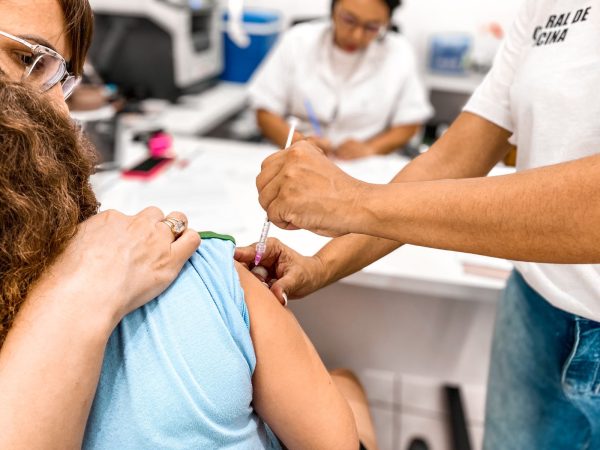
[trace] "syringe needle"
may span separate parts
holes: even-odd
[[[266,243],[271,223],[266,217],[261,234],[260,239],[256,247],[255,266],[259,265],[265,252],[267,247]],[[290,120],[290,128],[286,144],[285,149],[287,149],[291,146],[297,125],[298,125],[298,120],[293,116]]]

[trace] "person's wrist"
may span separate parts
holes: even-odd
[[[314,287],[314,291],[316,291],[326,287],[338,281],[347,275],[346,271],[348,263],[344,257],[336,248],[333,252],[328,246],[326,246],[313,256],[315,263],[315,272],[319,276],[315,278],[318,280],[318,284]]]
[[[332,279],[331,266],[319,252],[311,258],[313,262],[313,269],[312,267],[313,275],[313,285],[311,291],[314,292],[319,290],[330,284]]]
[[[385,186],[361,182],[357,187],[356,191],[353,197],[352,207],[346,219],[349,221],[347,233],[363,234],[368,235],[372,235],[381,217],[382,212],[378,209],[381,204],[381,199],[384,194],[381,189]]]
[[[360,181],[356,185],[353,194],[349,199],[349,203],[345,209],[344,215],[346,222],[346,233],[369,234],[364,232],[368,229],[371,222],[376,219],[371,203],[378,197],[374,192],[377,190],[378,186]]]

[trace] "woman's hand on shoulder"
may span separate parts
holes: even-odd
[[[169,226],[161,221],[166,217],[160,209],[151,207],[134,216],[128,216],[116,211],[103,212],[80,224],[77,234],[66,250],[53,265],[45,276],[45,281],[57,286],[67,284],[68,291],[84,299],[86,305],[109,313],[114,326],[127,314],[159,295],[174,281],[184,264],[200,245],[200,237],[195,231],[188,229],[176,239]],[[172,213],[167,216],[182,220],[187,226],[187,218],[182,213]]]

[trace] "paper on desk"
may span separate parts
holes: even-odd
[[[239,211],[229,189],[223,186],[222,180],[216,175],[207,170],[194,177],[183,177],[175,167],[150,182],[136,181],[123,182],[102,196],[102,209],[115,209],[130,215],[138,213],[141,205],[158,207],[167,214],[173,211],[183,211],[187,216],[191,227],[198,230],[208,230],[235,235],[245,231]]]

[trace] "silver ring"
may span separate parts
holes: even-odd
[[[183,221],[172,217],[168,217],[160,221],[170,227],[170,229],[175,239],[177,239],[183,234],[186,229],[186,223]]]

